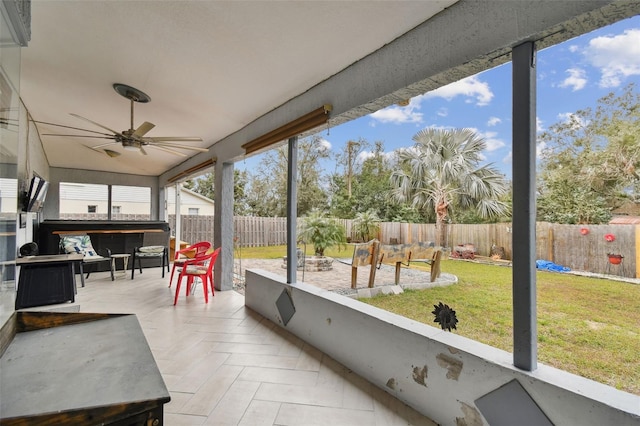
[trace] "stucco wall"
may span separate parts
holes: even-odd
[[[465,424],[469,425],[488,424],[475,404],[477,399],[515,379],[520,383],[554,425],[640,425],[640,401],[638,397],[599,383],[541,364],[533,373],[522,371],[513,366],[511,354],[460,336],[393,314],[334,293],[301,283],[287,285],[283,277],[258,269],[246,271],[246,305],[272,321],[283,326],[275,303],[284,289],[289,289],[296,312],[284,328],[330,356],[363,377],[442,425]]]

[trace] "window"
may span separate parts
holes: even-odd
[[[111,220],[149,220],[151,209],[151,188],[147,187],[112,185],[112,197],[111,199],[112,207],[111,211],[112,215]]]
[[[199,208],[189,208],[188,211],[188,215],[198,215],[199,213]]]
[[[87,219],[108,219],[108,186],[101,184],[88,184],[80,183],[60,182],[59,189],[59,214],[60,219],[70,219],[74,220]]]
[[[59,215],[60,219],[141,220],[149,220],[151,216],[151,187],[109,185],[61,182],[59,194],[60,206]]]

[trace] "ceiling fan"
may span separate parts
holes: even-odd
[[[70,134],[42,134],[46,136],[79,137],[109,139],[114,141],[90,147],[89,148],[106,154],[111,157],[116,157],[121,154],[111,149],[105,149],[109,146],[119,144],[126,150],[138,151],[142,154],[147,155],[145,148],[150,147],[177,155],[186,157],[187,155],[176,149],[180,149],[201,152],[208,152],[208,149],[181,144],[180,142],[202,142],[201,137],[151,137],[145,136],[155,125],[147,121],[134,129],[134,102],[147,103],[152,99],[144,92],[124,84],[116,83],[112,85],[118,94],[130,100],[131,108],[130,116],[131,120],[130,128],[121,132],[113,130],[103,125],[74,113],[69,114],[75,117],[84,120],[110,132],[106,133],[85,129],[37,121],[39,123],[61,127],[93,133],[101,136]]]

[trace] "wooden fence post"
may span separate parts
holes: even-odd
[[[373,244],[373,252],[371,262],[370,273],[368,285],[369,289],[374,287],[375,276],[377,268],[379,252],[379,248],[380,242],[374,239]]]
[[[636,264],[635,273],[635,278],[640,278],[640,225],[636,225],[635,228],[635,266]]]

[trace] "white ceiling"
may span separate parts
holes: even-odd
[[[130,128],[130,103],[113,90],[113,83],[123,83],[140,89],[151,97],[151,103],[135,103],[134,128],[146,120],[157,125],[146,136],[200,136],[205,142],[193,144],[206,148],[390,42],[457,1],[434,1],[34,1],[32,5],[32,35],[28,47],[22,50],[21,97],[34,120],[98,131],[103,130],[69,114],[75,113],[117,131]],[[41,136],[50,166],[156,176],[183,162],[185,158],[148,147],[146,156],[115,145],[108,147],[123,154],[113,159],[89,148],[109,141],[96,139]],[[82,133],[39,124],[38,133]]]

